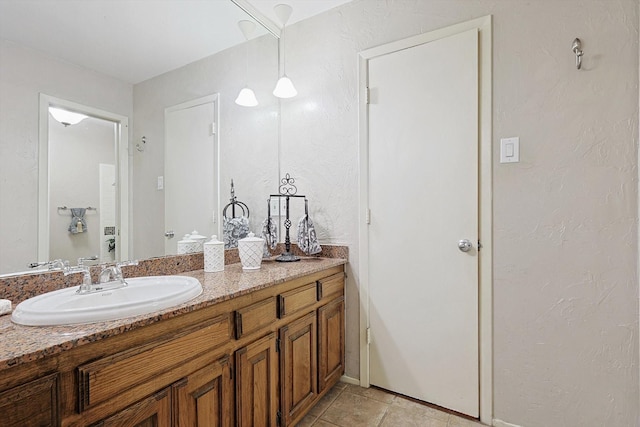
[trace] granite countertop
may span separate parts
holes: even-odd
[[[300,261],[292,263],[280,263],[273,260],[264,260],[260,269],[253,271],[243,271],[239,263],[226,265],[224,272],[206,273],[202,270],[191,271],[179,274],[197,278],[203,286],[203,293],[195,299],[177,306],[143,315],[118,320],[68,326],[36,327],[18,325],[11,322],[10,315],[0,316],[0,371],[65,351],[80,346],[200,309],[226,300],[337,266],[345,264],[348,260],[340,258],[328,258],[306,257]]]

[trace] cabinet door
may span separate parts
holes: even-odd
[[[319,379],[318,383],[320,392],[336,383],[344,373],[345,326],[344,319],[344,297],[340,297],[323,306],[318,309],[318,335]]]
[[[229,356],[225,356],[217,361],[200,369],[172,386],[174,415],[174,426],[179,427],[230,427],[231,415],[230,411],[232,387],[230,372]]]
[[[53,374],[13,388],[1,393],[0,394],[0,427],[31,427],[55,426],[59,425],[57,405],[58,374]]]
[[[278,363],[276,351],[276,336],[274,332],[242,348],[236,352],[236,425],[240,427],[275,427],[277,423],[278,401],[277,377]]]
[[[170,388],[166,388],[134,404],[106,419],[92,425],[91,427],[120,427],[124,426],[139,427],[171,427],[171,403]]]
[[[296,420],[313,404],[317,394],[317,358],[316,315],[315,310],[302,318],[280,329],[281,351],[281,388],[282,410],[284,425],[289,425]]]

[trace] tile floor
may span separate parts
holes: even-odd
[[[480,423],[456,416],[393,394],[374,388],[365,388],[340,382],[329,391],[296,427],[413,427],[483,427]]]

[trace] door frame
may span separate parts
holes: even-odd
[[[479,406],[481,422],[491,425],[493,416],[492,345],[492,189],[492,15],[479,18],[365,50],[359,53],[359,219],[359,254],[358,261],[360,313],[360,386],[370,387],[369,332],[369,249],[368,225],[370,214],[369,210],[368,91],[368,61],[374,58],[474,29],[478,29],[479,39],[479,139],[478,155],[479,237],[483,249],[479,252],[479,344]]]
[[[118,244],[116,246],[116,260],[128,260],[132,243],[130,238],[129,171],[129,136],[128,117],[67,100],[40,93],[39,98],[39,136],[38,167],[38,261],[41,262],[50,260],[49,255],[50,231],[49,214],[50,203],[49,198],[49,107],[60,107],[85,114],[89,116],[113,122],[117,125],[114,133],[117,186],[116,197],[118,204],[116,215]]]
[[[220,153],[220,96],[218,92],[167,107],[164,110],[163,131],[165,146],[163,155],[166,157],[167,143],[167,133],[166,129],[167,117],[170,113],[191,108],[205,104],[210,103],[214,104],[213,128],[214,153],[215,159],[214,166],[216,170],[214,174],[214,180],[213,187],[216,191],[216,195],[214,199],[215,227],[218,237],[222,236],[221,190],[220,179],[221,175],[220,166],[221,168]],[[166,252],[166,237],[163,243],[163,252]],[[162,229],[166,230],[166,214],[165,216],[165,222]],[[166,203],[166,192],[164,195]],[[165,173],[163,168],[163,174]]]

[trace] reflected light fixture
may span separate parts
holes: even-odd
[[[283,71],[282,75],[277,82],[276,86],[273,91],[274,96],[281,98],[291,98],[297,95],[297,91],[294,86],[291,80],[287,77],[286,72],[285,43],[285,26],[291,15],[292,11],[292,7],[285,4],[279,4],[274,7],[274,11],[282,25],[281,39],[282,43],[282,67]],[[278,47],[280,52],[280,44],[279,42]]]
[[[49,111],[55,120],[67,127],[70,125],[74,125],[89,117],[86,115],[82,114],[55,107],[49,107]]]
[[[258,102],[254,92],[247,85],[243,88],[240,92],[235,100],[235,103],[242,106],[250,107],[257,106]],[[255,28],[255,23],[251,21],[245,20],[238,21],[238,25],[244,36],[246,41],[248,41],[251,34]],[[248,80],[248,46],[245,42],[246,52],[246,58],[245,81]]]

